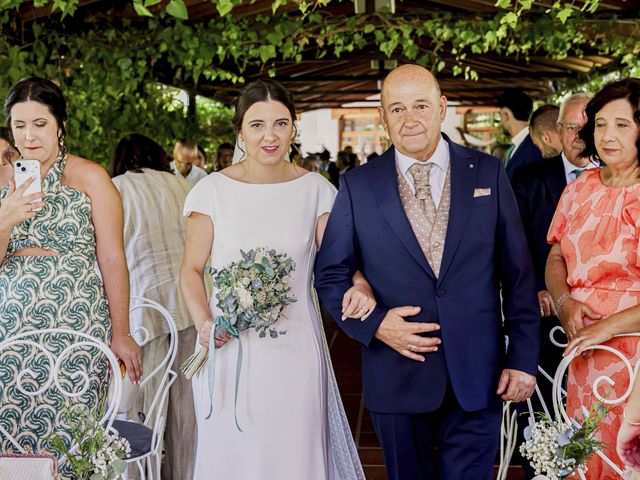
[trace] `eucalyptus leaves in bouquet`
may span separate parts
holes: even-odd
[[[260,338],[270,337],[274,339],[287,332],[277,329],[276,325],[286,307],[296,301],[291,292],[291,275],[295,268],[295,262],[285,253],[280,253],[273,249],[258,247],[247,252],[240,250],[240,259],[219,270],[214,269],[210,271],[214,278],[216,304],[221,313],[213,319],[214,326],[211,330],[209,348],[201,349],[189,358],[181,367],[183,373],[188,379],[201,370],[208,361],[209,391],[211,406],[207,419],[212,415],[214,377],[215,373],[215,347],[214,336],[221,336],[227,332],[238,339],[238,356],[236,368],[236,403],[242,360],[242,343],[240,339],[240,332],[251,329],[255,330]],[[240,429],[236,415],[236,426]]]
[[[240,251],[243,260],[233,263],[219,271],[213,270],[217,304],[224,314],[216,326],[219,333],[241,331],[254,328],[261,339],[268,333],[273,339],[287,332],[276,330],[275,325],[281,315],[282,310],[288,305],[297,301],[291,294],[289,284],[295,265],[292,259],[285,253],[281,253],[261,247],[248,252]]]
[[[527,427],[524,432],[525,441],[520,447],[520,451],[524,458],[528,459],[536,474],[547,480],[560,480],[583,468],[590,457],[598,450],[606,446],[595,438],[600,422],[608,415],[608,409],[596,401],[582,421],[581,427],[577,421],[570,425],[557,421],[552,421],[542,413],[537,414],[538,420],[535,425]]]
[[[127,465],[124,459],[130,455],[130,446],[127,440],[107,431],[100,422],[101,416],[98,412],[93,412],[84,404],[65,405],[65,414],[68,430],[78,448],[69,449],[66,439],[59,434],[55,433],[48,438],[48,442],[53,452],[61,456],[66,455],[66,461],[76,480],[118,480],[123,479]]]

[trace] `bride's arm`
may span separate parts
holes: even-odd
[[[356,271],[352,278],[353,286],[344,294],[342,305],[342,320],[349,318],[359,318],[364,321],[373,310],[377,304],[371,286],[360,271]],[[325,230],[328,222],[329,214],[325,213],[318,218],[316,230],[316,239],[317,247],[320,248]]]
[[[187,219],[187,229],[184,253],[180,271],[180,289],[190,316],[194,321],[195,327],[199,335],[199,343],[208,348],[211,328],[213,323],[211,312],[209,308],[204,279],[204,272],[212,247],[214,235],[213,223],[210,217],[193,211]],[[216,346],[221,346],[225,342],[220,342],[216,338]]]

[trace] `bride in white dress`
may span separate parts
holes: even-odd
[[[198,428],[195,480],[365,480],[338,391],[312,289],[312,274],[315,257],[336,193],[332,185],[321,175],[308,172],[285,160],[295,133],[295,110],[289,94],[276,81],[258,80],[245,88],[238,99],[233,121],[245,160],[201,180],[192,190],[185,203],[184,212],[189,217],[186,243],[180,282],[183,295],[200,336],[196,349],[208,347],[213,318],[220,313],[213,291],[208,302],[203,279],[208,258],[213,269],[220,269],[240,259],[240,251],[264,247],[288,254],[296,264],[290,285],[297,302],[285,308],[276,328],[287,332],[275,338],[260,338],[253,329],[241,333],[244,354],[240,376],[237,405],[235,399],[238,340],[227,335],[216,339],[215,379],[212,416],[207,420],[210,402],[207,366],[193,380],[194,397]],[[364,319],[376,304],[371,290],[361,274],[355,274],[353,287],[345,296],[345,316]],[[242,432],[235,426],[236,415]]]

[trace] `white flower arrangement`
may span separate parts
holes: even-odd
[[[520,447],[520,451],[524,458],[528,459],[531,465],[539,479],[560,480],[577,471],[583,469],[588,458],[597,450],[603,447],[603,443],[594,438],[599,424],[606,416],[608,411],[602,404],[596,403],[585,417],[580,427],[550,420],[542,415],[538,415],[538,422],[526,428],[524,434],[526,440]]]
[[[92,412],[86,405],[78,405],[66,406],[66,416],[69,423],[69,430],[72,436],[78,443],[78,449],[70,450],[67,441],[59,434],[53,434],[48,440],[53,452],[58,454],[67,456],[67,460],[76,480],[123,480],[127,464],[124,460],[130,453],[130,446],[127,440],[109,432],[101,425],[98,412]]]

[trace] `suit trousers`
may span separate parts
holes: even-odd
[[[465,412],[460,406],[449,384],[442,406],[434,412],[415,414],[391,414],[371,412],[372,423],[382,447],[389,480],[491,480],[499,441],[502,410],[502,403],[497,395],[495,403],[485,409],[473,412]]]

